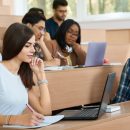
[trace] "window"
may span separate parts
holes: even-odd
[[[37,7],[43,9],[47,18],[51,17],[53,15],[52,4],[53,0],[27,0],[27,5],[28,9],[33,7]],[[68,17],[76,17],[76,0],[68,0],[68,6],[69,4],[68,9]]]
[[[94,20],[101,20],[118,19],[126,19],[130,18],[130,0],[67,0],[69,5],[68,8],[68,17],[71,18],[75,19],[79,21]],[[42,8],[44,11],[47,18],[51,17],[53,15],[52,4],[53,0],[22,0],[24,1],[18,0],[13,0],[15,1],[14,12],[15,15],[24,15],[30,8],[35,7]]]
[[[87,12],[88,10],[88,15],[92,15],[103,14],[108,13],[123,12],[130,12],[130,0],[88,0],[87,5],[88,9]]]

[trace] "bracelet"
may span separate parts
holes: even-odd
[[[45,80],[40,80],[36,83],[39,85],[44,84],[42,85],[47,85],[48,84],[48,80],[44,79]]]

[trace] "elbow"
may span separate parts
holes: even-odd
[[[48,111],[44,111],[38,112],[41,114],[45,116],[51,116],[52,115],[52,111],[50,111],[46,110]]]
[[[52,115],[52,111],[48,111],[50,112],[44,112],[44,115],[47,116],[51,116]]]
[[[52,115],[52,111],[51,107],[49,108],[45,108],[41,107],[38,111],[39,113],[43,115],[48,116]]]

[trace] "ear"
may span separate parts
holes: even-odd
[[[32,25],[29,23],[25,24],[30,28],[32,28]]]

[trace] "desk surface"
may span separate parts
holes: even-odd
[[[130,123],[130,102],[125,102],[118,105],[122,106],[121,107],[121,109],[122,110],[111,113],[107,113],[102,116],[102,117],[97,120],[91,121],[61,121],[55,124],[53,124],[49,126],[37,129],[38,130],[129,130],[130,128],[129,121]],[[7,130],[9,129],[5,128],[0,127],[0,130]],[[19,130],[17,129],[12,129],[15,130]]]
[[[43,129],[46,130],[104,130],[102,129],[109,130],[120,130],[118,129],[123,130],[125,128],[130,129],[129,120],[130,122],[130,102],[124,102],[126,103],[121,103],[121,105],[120,103],[121,109],[122,110],[111,113],[107,113],[102,116],[102,117],[97,120],[93,121],[62,121],[58,123],[51,126],[49,126]]]

